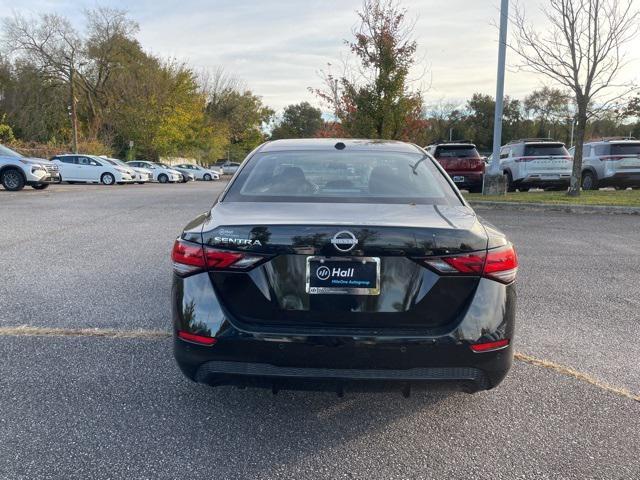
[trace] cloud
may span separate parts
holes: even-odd
[[[221,65],[242,79],[271,106],[277,109],[304,100],[319,103],[307,89],[321,85],[317,72],[329,62],[339,66],[348,49],[344,44],[357,20],[355,12],[361,5],[360,0],[271,0],[267,1],[231,0],[186,0],[179,2],[164,0],[127,2],[120,0],[99,3],[126,9],[142,26],[138,37],[145,49],[163,57],[174,57],[185,60],[197,69],[212,68]],[[430,102],[444,98],[463,99],[478,91],[494,95],[497,52],[497,30],[492,24],[498,17],[498,0],[406,0],[402,3],[408,8],[410,17],[416,17],[415,36],[419,43],[418,64],[412,73],[413,78],[421,78],[426,69],[429,73],[422,83],[431,84],[425,98]],[[0,0],[2,11],[50,12],[54,11],[70,17],[80,26],[82,8],[95,8],[95,0],[82,1],[22,0],[17,8],[14,2]],[[510,96],[521,97],[549,80],[529,73],[515,73],[511,71],[507,73],[505,92]],[[534,21],[543,22],[541,14],[532,8],[530,12]],[[640,38],[629,50],[640,53]],[[508,63],[516,62],[510,52]]]

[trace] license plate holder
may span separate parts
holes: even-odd
[[[306,292],[311,295],[324,294],[369,295],[380,295],[380,257],[324,257],[312,256],[307,258],[306,265]]]
[[[453,181],[456,183],[463,183],[465,181],[465,177],[463,176],[453,176]]]

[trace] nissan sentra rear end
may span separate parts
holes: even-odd
[[[184,373],[193,380],[212,385],[264,386],[276,390],[290,388],[346,390],[395,388],[407,395],[412,389],[439,386],[474,391],[493,388],[503,379],[512,363],[517,261],[515,250],[502,233],[481,221],[464,201],[441,166],[419,148],[402,142],[320,140],[272,141],[253,152],[211,210],[190,222],[176,242],[172,254],[174,273],[172,297],[176,360]]]

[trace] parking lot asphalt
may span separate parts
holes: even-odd
[[[264,390],[213,389],[184,380],[172,359],[170,340],[161,338],[137,339],[82,337],[40,337],[0,335],[0,478],[357,478],[640,478],[640,403],[559,372],[517,361],[504,383],[494,390],[473,395],[457,393],[418,393],[406,400],[399,394],[348,393],[342,399],[327,393],[283,392],[275,396]],[[26,325],[63,328],[169,329],[170,247],[185,222],[211,205],[224,183],[197,183],[184,185],[102,186],[53,186],[45,192],[26,191],[11,193],[0,190],[0,327]],[[508,233],[518,248],[520,260],[517,351],[569,366],[607,384],[640,393],[640,346],[640,219],[624,216],[596,216],[480,210],[480,214]]]

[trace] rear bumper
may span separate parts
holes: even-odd
[[[339,391],[344,390],[385,390],[402,388],[417,389],[441,388],[471,392],[490,389],[499,384],[506,375],[511,365],[513,356],[511,347],[495,352],[475,354],[476,358],[464,358],[463,348],[450,348],[445,350],[424,345],[420,346],[400,343],[390,347],[381,342],[364,345],[351,344],[318,346],[314,342],[282,345],[258,345],[254,342],[228,342],[220,341],[215,346],[209,347],[190,344],[175,337],[174,352],[180,368],[187,377],[197,382],[215,386],[227,385],[260,387],[280,389],[319,390]],[[259,350],[258,359],[253,355],[238,354],[249,350]],[[360,362],[367,356],[367,366]],[[357,364],[360,368],[348,367],[352,363]],[[331,367],[340,363],[343,368]],[[309,360],[312,355],[316,357],[314,362]],[[335,341],[336,337],[325,339]]]
[[[483,178],[484,174],[480,172],[451,171],[447,171],[448,174],[454,182],[458,188],[481,188],[483,184]],[[455,181],[455,177],[461,177],[465,179],[462,181]]]
[[[512,346],[497,351],[474,353],[469,344],[514,337],[515,285],[506,286],[490,280],[481,280],[473,301],[463,316],[448,331],[433,335],[403,332],[393,333],[327,331],[309,332],[248,331],[236,325],[217,300],[208,275],[204,273],[185,278],[174,276],[172,299],[174,329],[216,337],[216,345],[205,346],[185,341],[176,336],[174,340],[174,356],[183,373],[192,380],[211,385],[234,385],[268,387],[276,389],[347,390],[400,388],[405,389],[442,387],[474,391],[493,388],[501,382],[511,366],[513,355]]]
[[[563,175],[556,178],[546,178],[542,176],[535,176],[531,175],[526,177],[519,180],[514,181],[514,184],[518,186],[523,186],[535,188],[569,186],[570,182],[571,174],[567,175]]]
[[[611,186],[640,186],[640,172],[626,172],[622,173],[617,173],[611,176],[605,177],[598,180],[598,186],[606,187]]]

